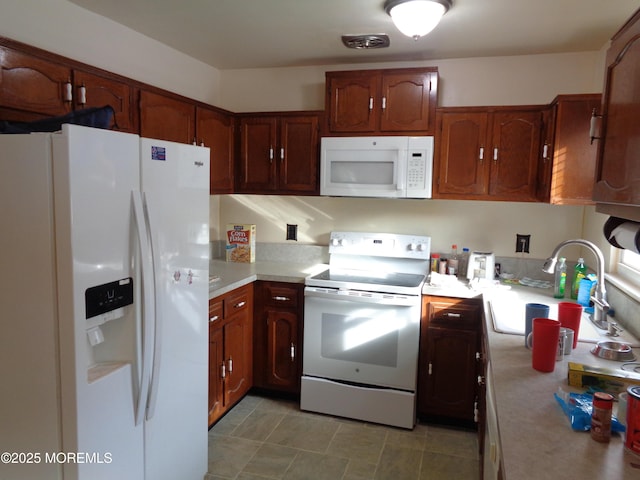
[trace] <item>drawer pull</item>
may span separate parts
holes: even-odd
[[[276,301],[281,301],[288,302],[292,300],[288,297],[284,296],[273,296],[272,299]]]
[[[212,322],[213,322],[219,319],[219,316],[217,315],[213,315],[215,316],[210,317],[209,321]]]
[[[459,313],[446,312],[445,314],[447,317],[458,318],[462,318],[463,316],[463,314]]]
[[[241,301],[234,305],[234,308],[238,309],[244,307],[246,305],[246,301]]]
[[[485,380],[483,376],[479,375],[478,374],[477,381],[478,385],[481,386],[485,384]]]

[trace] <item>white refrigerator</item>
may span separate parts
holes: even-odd
[[[161,480],[202,480],[207,470],[209,198],[209,149],[140,137],[136,135],[65,124],[61,132],[0,136],[0,447],[0,479]]]

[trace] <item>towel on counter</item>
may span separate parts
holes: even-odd
[[[542,280],[537,280],[526,277],[524,277],[518,281],[521,285],[533,287],[538,288],[550,288],[552,287],[552,283],[548,281]]]

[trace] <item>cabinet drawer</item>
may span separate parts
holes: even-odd
[[[219,323],[223,318],[223,301],[220,299],[213,299],[209,301],[209,323]]]
[[[246,310],[250,305],[250,292],[249,288],[240,288],[235,290],[223,299],[224,305],[224,317],[225,319],[239,312]]]
[[[430,317],[429,326],[437,326],[449,328],[476,329],[480,326],[481,312],[481,305],[470,303],[456,303],[454,304],[442,302],[430,302]]]
[[[290,308],[297,308],[299,304],[299,288],[294,285],[279,284],[269,283],[265,283],[263,292],[265,305],[272,306]]]

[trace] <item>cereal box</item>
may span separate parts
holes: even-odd
[[[226,260],[230,262],[251,263],[255,262],[255,246],[256,224],[227,224]]]

